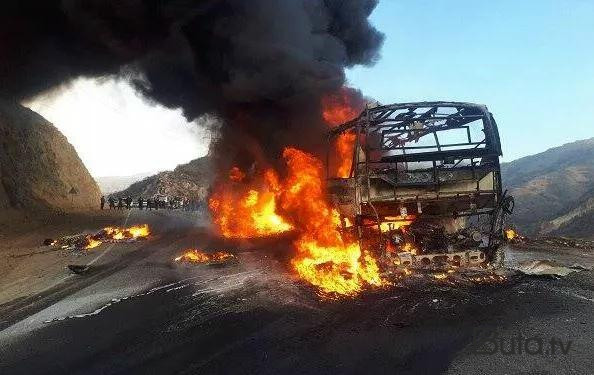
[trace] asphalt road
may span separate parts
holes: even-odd
[[[365,292],[359,298],[334,301],[321,300],[312,289],[290,276],[285,264],[290,252],[287,241],[241,244],[237,261],[223,266],[193,266],[176,264],[171,260],[184,247],[193,245],[215,250],[231,245],[210,237],[207,231],[197,228],[177,228],[173,225],[125,257],[99,266],[90,275],[78,276],[35,297],[15,302],[10,309],[1,310],[5,327],[0,333],[0,374],[175,374],[257,373],[284,374],[333,373],[510,374],[592,374],[594,271],[584,271],[562,278],[531,277],[511,274],[506,282],[482,285],[413,278],[385,290]]]

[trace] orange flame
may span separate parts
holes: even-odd
[[[325,292],[346,295],[351,295],[360,291],[364,284],[377,285],[382,285],[382,281],[379,275],[379,269],[374,258],[368,253],[363,254],[357,242],[345,240],[337,229],[337,220],[333,210],[325,199],[325,194],[322,181],[322,163],[313,156],[294,148],[286,148],[283,153],[288,166],[288,174],[285,192],[282,197],[282,208],[287,211],[293,213],[293,217],[299,221],[298,226],[301,232],[295,244],[298,253],[292,262],[295,269],[302,278],[319,287]]]
[[[276,213],[276,201],[279,187],[277,174],[271,169],[264,172],[263,177],[251,183],[232,186],[221,184],[209,200],[209,207],[213,215],[213,221],[223,236],[230,238],[250,238],[266,236],[282,233],[292,229],[291,225],[282,217]]]
[[[291,147],[284,149],[283,156],[287,164],[287,176],[281,181],[273,169],[266,170],[257,181],[250,183],[219,186],[212,195],[209,203],[215,224],[224,237],[256,237],[294,230],[298,236],[294,244],[298,253],[291,263],[300,277],[318,287],[325,293],[333,293],[343,295],[354,295],[366,285],[378,286],[383,284],[376,261],[370,253],[362,252],[357,242],[343,238],[337,228],[340,222],[339,214],[326,202],[323,180],[322,163],[312,155]]]
[[[341,124],[356,118],[363,109],[364,102],[359,99],[359,95],[349,88],[344,87],[334,93],[322,97],[322,117],[330,127],[335,127]],[[335,144],[338,163],[336,172],[336,176],[342,178],[349,178],[353,160],[354,148],[356,140],[356,134],[352,133],[343,133],[338,136]]]
[[[416,248],[413,244],[409,243],[405,243],[405,244],[402,248],[402,252],[409,252],[414,255],[417,255],[418,252]]]
[[[399,229],[407,226],[411,224],[415,217],[410,215],[406,217],[406,220],[402,220],[386,221],[380,223],[380,228],[381,232],[387,232]]]
[[[143,225],[132,226],[128,228],[112,227],[108,227],[104,228],[107,237],[114,240],[133,239],[141,238],[146,237],[150,235],[150,230],[148,224],[141,224]]]
[[[101,241],[94,239],[90,236],[87,236],[87,239],[88,243],[85,247],[85,249],[92,249],[97,247],[101,245],[102,243]]]
[[[343,87],[335,92],[324,96],[321,101],[322,109],[322,117],[332,128],[355,118],[356,118],[363,109],[364,103],[356,91],[347,87]]]
[[[103,228],[103,231],[98,233],[93,236],[90,235],[86,236],[87,242],[85,249],[92,249],[97,247],[107,240],[113,240],[117,241],[127,239],[134,239],[146,237],[150,234],[149,226],[146,224],[134,226],[128,228],[110,227]]]
[[[339,162],[337,170],[337,177],[346,178],[350,177],[350,174],[352,166],[354,147],[356,140],[356,134],[352,133],[343,133],[337,138],[336,143],[336,151]]]
[[[146,223],[142,225],[134,226],[128,228],[127,231],[131,234],[133,238],[146,237],[151,234],[150,233],[149,227]]]
[[[216,252],[211,254],[208,254],[200,250],[196,249],[187,249],[183,254],[173,259],[177,262],[182,261],[184,262],[195,263],[222,262],[227,261],[235,257],[233,254],[221,251]]]
[[[191,249],[186,251],[181,255],[175,258],[175,261],[184,261],[192,263],[205,263],[209,261],[210,259],[208,255],[208,254],[196,249]]]

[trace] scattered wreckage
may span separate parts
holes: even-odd
[[[329,196],[340,217],[343,233],[358,239],[361,248],[374,252],[385,265],[408,269],[412,268],[429,269],[469,267],[501,266],[503,261],[502,245],[506,240],[504,229],[506,217],[513,212],[514,199],[502,191],[499,158],[502,154],[497,126],[493,116],[484,105],[454,102],[422,102],[388,105],[368,108],[355,119],[332,129],[329,134],[329,142],[339,142],[342,137],[350,138],[352,146],[352,164],[346,176],[333,176],[331,171],[338,163],[329,151],[327,165]]]
[[[564,277],[574,272],[578,272],[589,269],[583,266],[579,265],[568,266],[552,260],[544,259],[542,260],[530,260],[522,262],[516,267],[516,270],[523,274],[533,276]]]
[[[47,239],[42,243],[47,246],[52,246],[67,250],[87,250],[95,248],[99,246],[103,243],[110,243],[133,242],[146,238],[151,234],[148,224],[143,224],[125,228],[115,227],[107,227],[93,234],[89,234],[83,233],[74,235],[64,236],[57,239]]]
[[[91,266],[89,265],[81,265],[71,264],[67,266],[68,269],[75,274],[80,275],[87,273],[91,268]]]

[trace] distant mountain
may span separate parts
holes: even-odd
[[[125,189],[135,182],[142,180],[150,176],[155,174],[157,172],[147,172],[126,176],[112,176],[94,177],[103,195],[108,195],[115,192],[120,191]]]
[[[112,196],[119,197],[129,196],[135,198],[141,196],[145,198],[151,197],[157,194],[173,197],[177,197],[202,200],[206,198],[210,185],[213,181],[214,173],[211,167],[211,159],[207,156],[193,160],[186,164],[179,165],[172,171],[165,171],[145,178],[140,181],[134,183],[124,190],[111,194]]]
[[[523,233],[531,235],[540,234],[550,234],[583,237],[594,237],[594,225],[592,225],[594,216],[594,137],[550,149],[542,153],[522,158],[509,163],[505,163],[501,166],[504,185],[516,199],[516,207],[512,220]]]
[[[97,207],[100,196],[99,188],[80,159],[76,151],[63,134],[39,114],[13,101],[1,99],[0,104],[0,209],[36,210],[45,209],[64,211],[85,210]]]

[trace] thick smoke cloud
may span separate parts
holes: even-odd
[[[0,94],[20,100],[26,99],[80,76],[99,77],[113,75],[126,78],[149,100],[174,108],[182,107],[186,117],[192,119],[204,113],[216,113],[223,119],[222,140],[218,147],[232,149],[239,145],[253,157],[273,155],[282,144],[314,144],[321,131],[320,98],[344,85],[344,68],[359,64],[372,64],[376,59],[384,37],[368,23],[368,18],[378,0],[214,0],[210,1],[174,0],[7,0],[0,7]],[[262,143],[272,147],[261,148]]]

